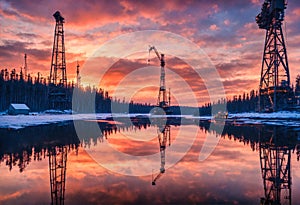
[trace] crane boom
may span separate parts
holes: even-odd
[[[149,46],[149,56],[150,54],[150,53],[153,49],[156,54],[159,60],[161,60],[161,57],[159,53],[155,47],[156,46]]]

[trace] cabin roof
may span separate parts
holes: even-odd
[[[21,110],[19,109],[25,110],[29,110],[29,107],[25,104],[21,104],[11,103],[10,105],[16,110]]]

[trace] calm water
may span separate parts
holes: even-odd
[[[17,130],[0,129],[0,136],[0,204],[68,204],[258,204],[262,201],[273,200],[285,204],[300,204],[300,163],[297,159],[297,147],[300,152],[300,132],[298,128],[293,129],[279,126],[247,125],[237,124],[233,121],[225,123],[224,131],[220,131],[224,122],[216,122],[174,119],[162,123],[154,120],[136,118],[134,119],[110,119],[94,121],[77,121],[75,123],[87,129],[76,131],[72,122],[34,127]],[[95,130],[95,123],[101,132]]]

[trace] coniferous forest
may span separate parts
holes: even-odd
[[[49,100],[48,98],[49,86],[46,78],[42,78],[39,73],[36,77],[32,77],[29,75],[25,76],[22,72],[17,73],[15,69],[9,71],[3,68],[0,72],[0,111],[6,111],[11,103],[24,103],[29,107],[32,112],[37,112],[44,111],[49,109]],[[94,103],[95,111],[99,113],[122,113],[126,112],[133,113],[149,113],[155,106],[153,105],[122,101],[119,99],[112,99],[106,90],[88,87],[82,88],[84,87],[76,88],[75,83],[70,83],[64,88],[68,99],[66,109],[71,109],[77,112],[91,112],[90,107],[94,107],[90,103]],[[199,115],[211,115],[211,107],[214,106],[217,108],[227,102],[227,111],[231,113],[248,112],[252,112],[256,111],[258,100],[258,94],[253,90],[248,94],[244,93],[243,95],[235,96],[231,99],[223,99],[213,103],[207,103],[199,108]],[[194,113],[196,108],[192,108],[175,106],[171,106],[170,108],[173,114],[181,114],[181,110],[184,109],[186,113],[190,114]],[[72,96],[74,89],[77,89],[79,98],[76,102],[72,109]],[[93,96],[94,101],[86,101],[86,99],[90,98]]]

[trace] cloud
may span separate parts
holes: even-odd
[[[216,24],[212,24],[209,28],[210,30],[215,31],[220,29]]]
[[[200,0],[179,1],[164,1],[152,0],[139,2],[131,1],[109,1],[105,0],[97,1],[77,1],[75,5],[71,0],[63,1],[44,1],[38,4],[30,0],[12,1],[5,0],[0,2],[0,21],[1,25],[0,42],[0,66],[11,68],[22,66],[24,52],[28,53],[32,72],[43,72],[45,76],[48,75],[51,56],[55,21],[52,15],[56,10],[60,11],[65,19],[65,38],[68,76],[73,79],[77,60],[82,63],[106,41],[125,33],[144,30],[162,30],[169,31],[187,38],[199,45],[208,55],[226,82],[233,81],[237,82],[235,78],[249,78],[253,89],[258,88],[254,81],[254,68],[259,70],[264,42],[265,31],[258,28],[255,22],[255,17],[261,10],[262,1],[252,0],[244,1],[232,0],[224,1],[218,0],[208,1]],[[290,61],[290,72],[293,79],[299,71],[297,60],[300,56],[298,49],[300,42],[299,32],[300,28],[298,23],[300,19],[299,2],[293,1],[288,4],[286,12],[286,21],[283,25],[288,47],[288,53]],[[121,62],[110,72],[115,75],[104,82],[109,90],[117,84],[126,73],[132,72],[137,64],[128,64]],[[173,69],[190,82],[192,88],[197,95],[206,90],[200,80],[198,85],[192,81],[196,78],[188,68],[180,70],[181,63],[177,62],[179,67]],[[240,87],[231,85],[231,89],[239,91]],[[242,75],[241,67],[246,75]]]

